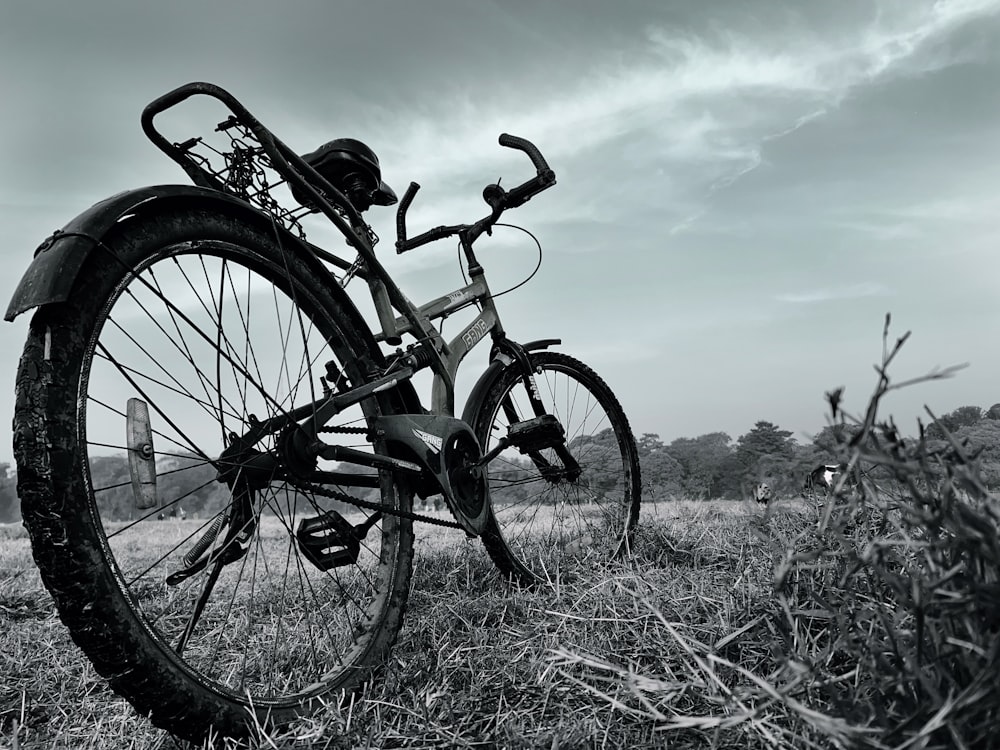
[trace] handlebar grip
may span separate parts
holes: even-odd
[[[506,208],[518,208],[529,200],[535,195],[546,189],[555,183],[554,174],[549,170],[514,188],[507,192],[504,203]]]
[[[452,226],[445,226],[441,225],[433,228],[408,240],[397,240],[396,247],[397,254],[401,254],[408,251],[429,243],[458,234],[465,228],[464,225]]]
[[[539,150],[535,145],[526,139],[506,133],[499,135],[499,144],[502,146],[515,149],[520,150],[527,154],[538,172],[549,170],[549,166]]]
[[[400,202],[397,209],[396,216],[397,242],[397,247],[406,241],[406,236],[405,215],[420,186],[417,182],[411,182],[406,192]]]

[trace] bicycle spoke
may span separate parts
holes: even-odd
[[[595,554],[609,559],[618,552],[619,539],[632,527],[638,505],[637,468],[632,467],[634,444],[623,414],[604,384],[587,367],[564,355],[547,353],[532,355],[538,392],[545,409],[563,429],[563,446],[521,453],[507,448],[488,466],[487,475],[491,490],[493,523],[486,530],[486,547],[501,569],[528,582],[545,577],[557,566],[571,565],[573,555],[586,559]],[[516,368],[509,369],[496,388],[496,392],[475,423],[486,451],[507,434],[512,424],[534,416],[531,401]],[[570,455],[574,463],[564,463],[562,455]]]
[[[221,469],[246,465],[248,471],[267,456],[279,456],[279,431],[295,417],[307,419],[327,361],[338,361],[342,379],[355,362],[339,360],[330,346],[342,337],[317,325],[317,312],[303,309],[294,286],[269,284],[265,295],[253,269],[224,256],[179,251],[134,271],[120,296],[121,304],[108,310],[104,335],[96,343],[92,362],[94,387],[87,392],[93,427],[87,450],[124,454],[134,449],[122,439],[129,416],[122,405],[131,396],[148,406],[157,492],[153,508],[131,506],[132,477],[118,473],[111,480],[96,457],[93,490],[99,513],[105,517],[105,539],[118,558],[121,582],[141,607],[146,621],[194,670],[211,675],[239,694],[280,695],[335,679],[362,651],[356,639],[368,626],[373,597],[382,596],[388,580],[384,566],[386,539],[377,526],[359,545],[358,563],[320,570],[302,556],[294,535],[301,518],[322,517],[329,503],[267,474],[256,476],[257,488],[248,495],[227,491],[219,473],[219,455],[232,449]],[[220,558],[223,541],[234,537],[233,523],[255,529],[231,564]],[[360,404],[343,413],[342,425],[365,427],[369,420]],[[339,444],[371,451],[369,441],[347,433]],[[180,507],[196,509],[197,523],[169,519]],[[252,450],[232,443],[231,432],[254,441]],[[200,572],[192,563],[209,560]]]

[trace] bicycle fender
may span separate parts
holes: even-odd
[[[467,400],[463,412],[462,419],[471,425],[486,395],[504,370],[514,364],[512,360],[494,355],[489,365],[479,378],[473,387]],[[542,350],[561,343],[561,339],[540,339],[520,345],[525,351],[531,351]]]
[[[118,193],[91,206],[45,240],[35,252],[34,257],[15,290],[6,311],[5,320],[12,321],[20,314],[34,308],[67,300],[89,255],[117,223],[127,218],[192,206],[222,212],[248,222],[274,229],[270,218],[250,204],[232,195],[191,185],[150,185]],[[357,330],[364,332],[364,343],[371,353],[375,365],[384,367],[384,359],[367,323],[351,299],[321,260],[309,252],[298,237],[281,230],[283,235],[281,239],[291,251],[299,254],[350,316]],[[402,411],[420,412],[420,403],[412,384],[405,382],[396,387],[403,400]]]
[[[186,185],[159,185],[135,189],[116,194],[91,206],[44,240],[36,250],[32,261],[14,292],[5,315],[5,320],[11,321],[27,310],[47,304],[65,301],[70,294],[80,270],[96,243],[100,241],[116,223],[125,217],[180,201],[197,202],[201,205],[224,204],[231,210],[255,211],[250,205],[223,193]]]

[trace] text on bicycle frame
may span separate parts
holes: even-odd
[[[470,349],[476,345],[486,334],[490,327],[486,320],[479,318],[470,325],[462,335],[463,342],[465,343],[466,347]]]

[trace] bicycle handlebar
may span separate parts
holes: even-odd
[[[499,137],[498,141],[501,146],[520,150],[528,155],[536,169],[540,172],[549,170],[549,166],[536,146],[528,140],[506,133],[502,133]]]
[[[438,226],[411,239],[407,240],[405,219],[406,213],[419,187],[418,183],[412,182],[399,204],[396,217],[397,238],[396,245],[397,255],[428,243],[472,229],[470,242],[494,225],[504,210],[521,206],[535,195],[556,183],[555,175],[537,147],[526,139],[504,133],[498,139],[500,145],[522,151],[529,157],[536,169],[536,176],[508,191],[497,185],[488,185],[482,196],[492,208],[491,214],[472,225]]]
[[[397,211],[396,217],[397,239],[397,250],[400,243],[406,243],[406,238],[405,215],[412,201],[420,187],[418,183],[411,181],[409,187],[400,201]]]

